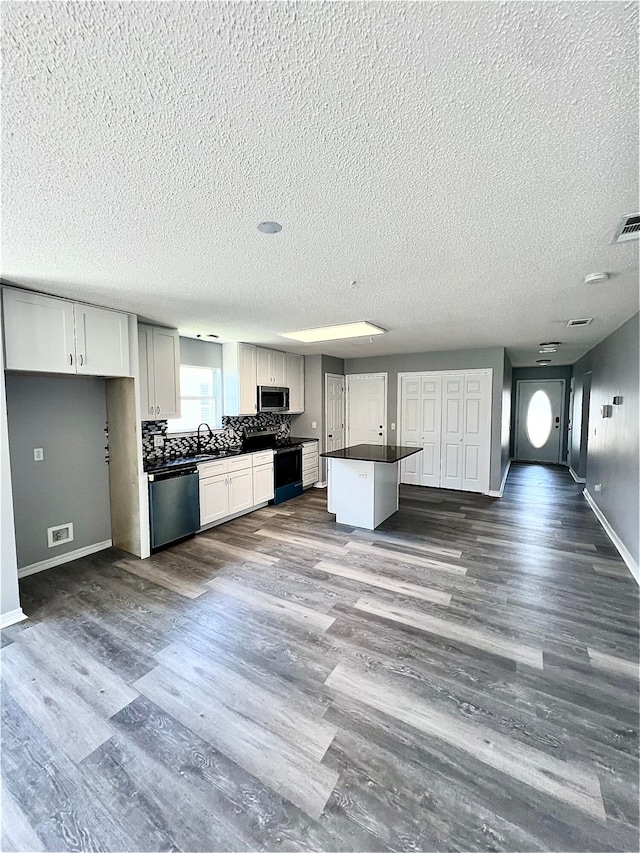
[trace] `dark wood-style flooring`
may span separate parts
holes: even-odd
[[[633,851],[638,849],[638,588],[565,469],[521,464],[512,466],[503,499],[402,486],[400,511],[374,533],[339,526],[326,511],[326,492],[315,489],[279,507],[269,507],[211,530],[143,562],[113,549],[22,580],[22,601],[29,620],[2,631],[2,849],[128,851],[354,850]]]

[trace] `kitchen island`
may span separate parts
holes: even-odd
[[[336,514],[336,521],[341,524],[373,530],[399,509],[399,465],[402,460],[416,453],[421,452],[421,448],[390,445],[361,444],[319,454],[328,460],[328,511]]]

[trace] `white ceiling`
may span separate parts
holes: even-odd
[[[346,356],[505,345],[516,365],[533,364],[541,340],[564,341],[553,363],[570,363],[638,310],[638,243],[609,245],[619,218],[638,209],[638,8],[636,2],[445,3],[9,3],[3,3],[2,274],[8,280],[40,290],[131,311],[190,333],[201,332],[307,352]],[[372,340],[293,346],[276,332],[361,319],[386,327],[390,333]],[[605,270],[612,276],[605,286],[584,286],[584,274]],[[282,222],[282,233],[265,236],[255,227],[263,218]],[[567,330],[566,319],[594,316],[589,328]]]

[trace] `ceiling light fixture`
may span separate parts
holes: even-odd
[[[584,283],[588,285],[593,284],[598,284],[603,283],[609,279],[609,274],[605,272],[599,272],[586,275],[584,279]]]
[[[360,321],[351,323],[332,325],[283,333],[279,333],[280,337],[285,337],[305,343],[311,343],[323,341],[370,336],[384,334],[386,330],[366,321]]]
[[[551,359],[538,359],[540,360],[536,360],[536,364],[540,365],[541,366],[547,365],[551,363]]]
[[[580,319],[569,320],[567,323],[567,328],[577,327],[590,325],[594,318],[582,318]]]
[[[274,234],[279,232],[282,230],[282,226],[278,223],[274,221],[263,221],[258,224],[258,230],[263,233],[270,234]]]
[[[558,341],[554,341],[552,342],[542,342],[538,345],[541,347],[559,347],[562,343]]]
[[[548,354],[557,352],[557,349],[553,347],[546,347],[539,350],[539,353],[544,354]]]

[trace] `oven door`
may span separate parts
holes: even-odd
[[[274,454],[274,504],[278,504],[291,498],[302,494],[303,489],[302,482],[302,451],[300,446],[288,448],[278,448]]]

